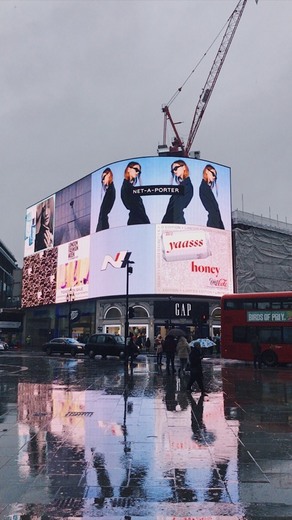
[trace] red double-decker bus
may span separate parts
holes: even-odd
[[[253,336],[257,335],[261,344],[262,350],[262,360],[265,365],[270,366],[274,366],[279,363],[292,363],[292,292],[274,292],[272,293],[247,293],[224,295],[221,300],[221,354],[223,358],[251,361],[253,357],[251,346],[251,340]]]

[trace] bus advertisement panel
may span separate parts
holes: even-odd
[[[264,363],[269,366],[273,366],[279,363],[292,363],[292,292],[275,292],[273,293],[266,293],[236,294],[224,295],[221,300],[221,354],[223,358],[251,361],[253,359],[252,342],[256,337],[261,347],[261,358]]]
[[[199,159],[173,157],[142,157],[113,163],[106,165],[37,204],[27,208],[23,274],[24,286],[22,306],[26,307],[66,301],[66,291],[73,290],[75,299],[125,295],[125,279],[118,259],[129,252],[135,265],[131,279],[131,293],[138,295],[171,294],[219,297],[233,290],[231,223],[230,167]],[[42,264],[41,285],[36,271]]]

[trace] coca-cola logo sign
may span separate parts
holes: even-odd
[[[226,278],[214,279],[210,278],[209,282],[210,284],[210,286],[222,287],[226,287],[225,288],[228,286],[228,282]]]
[[[195,273],[204,274],[210,275],[209,274],[216,276],[214,277],[216,278],[210,277],[209,280],[209,284],[210,286],[219,287],[227,287],[227,283],[228,283],[226,278],[219,278],[220,271],[220,267],[213,265],[208,265],[198,264],[193,261],[191,263],[191,271]]]

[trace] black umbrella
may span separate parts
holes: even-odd
[[[186,332],[181,329],[177,328],[173,328],[168,331],[168,335],[179,337],[182,336],[186,336]]]

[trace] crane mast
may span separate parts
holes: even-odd
[[[216,56],[201,94],[197,105],[195,111],[190,130],[186,145],[185,146],[177,131],[176,125],[171,116],[168,105],[165,105],[162,109],[164,116],[164,130],[163,137],[164,147],[166,144],[166,125],[169,120],[175,135],[170,152],[177,153],[186,157],[189,156],[190,150],[204,114],[227,54],[236,31],[247,2],[247,0],[240,0],[230,17],[222,40]]]
[[[208,77],[199,99],[198,103],[196,107],[187,143],[185,149],[185,155],[188,156],[196,134],[212,93],[222,67],[234,36],[244,10],[247,0],[240,0],[237,5],[231,16],[221,43]]]

